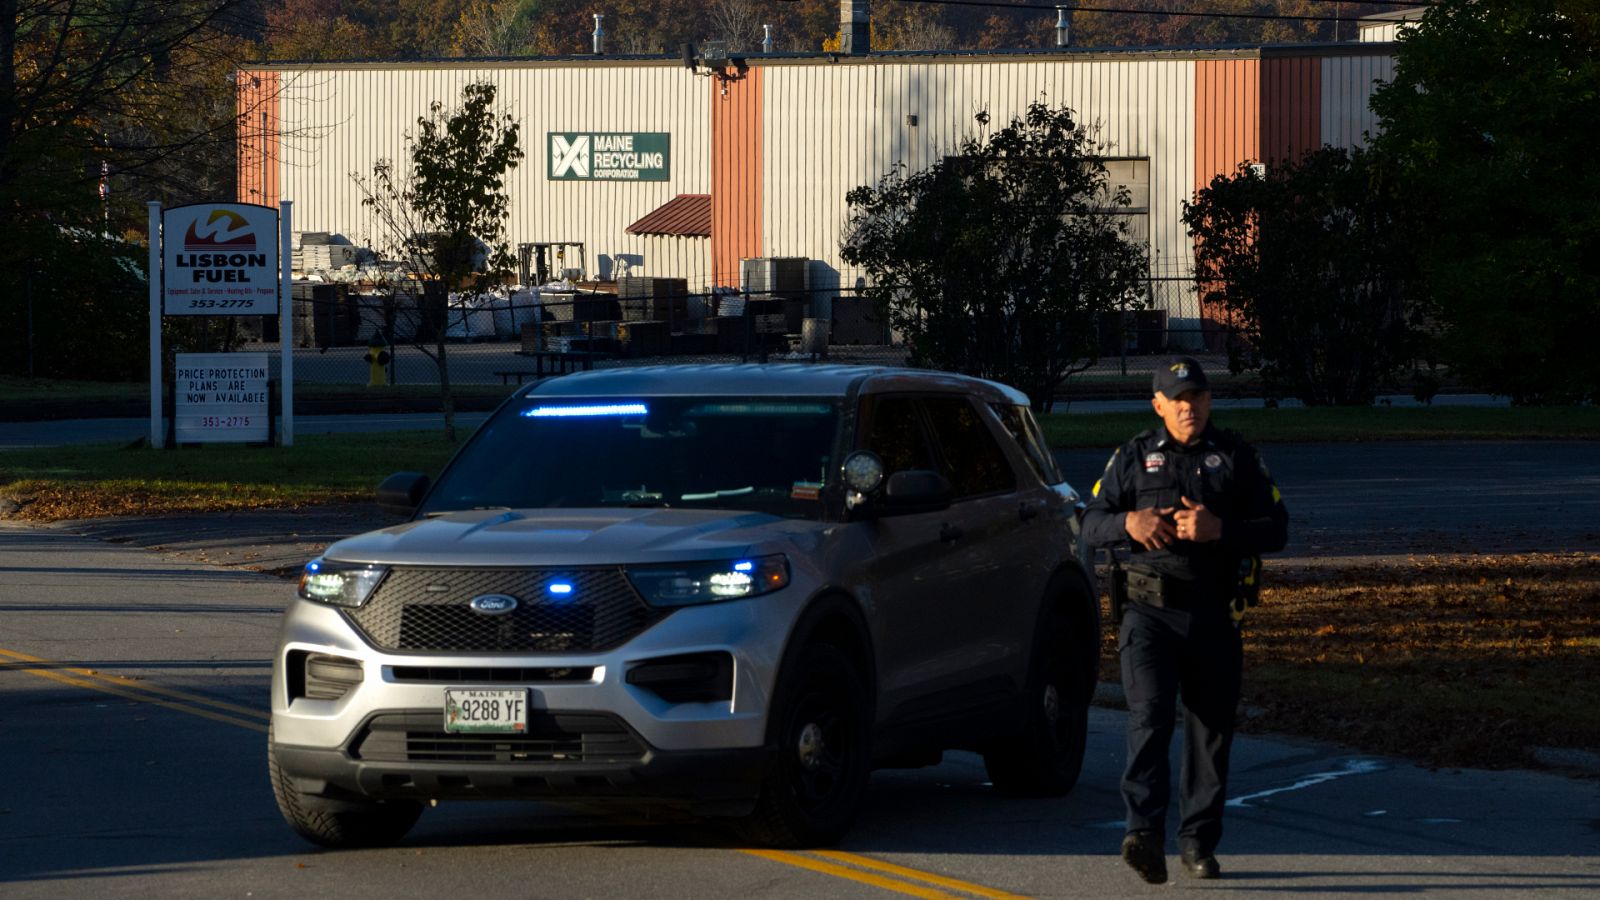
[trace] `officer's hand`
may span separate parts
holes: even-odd
[[[1209,511],[1208,507],[1182,496],[1181,500],[1185,508],[1176,512],[1174,518],[1177,538],[1194,542],[1207,542],[1219,540],[1221,536],[1221,520]]]
[[[1124,528],[1130,537],[1148,550],[1158,550],[1171,545],[1178,537],[1171,517],[1175,508],[1147,508],[1127,512]]]

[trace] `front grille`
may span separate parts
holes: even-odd
[[[555,713],[530,711],[527,734],[454,734],[443,732],[443,713],[394,713],[374,716],[351,744],[350,753],[357,759],[374,762],[591,763],[631,763],[641,761],[647,748],[620,719],[606,713]]]
[[[473,652],[587,652],[607,650],[625,642],[668,614],[646,605],[619,570],[466,569],[397,568],[390,571],[364,606],[344,613],[379,648],[396,651]],[[509,613],[488,616],[470,608],[470,599],[483,594],[505,594],[517,598],[518,606]],[[561,596],[548,593],[552,582],[570,583],[572,591]]]
[[[483,683],[511,683],[526,684],[533,683],[572,682],[587,683],[594,679],[594,667],[482,667],[396,666],[391,669],[394,682],[407,682],[454,684]]]

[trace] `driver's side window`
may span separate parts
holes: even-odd
[[[938,469],[922,423],[921,413],[916,398],[903,396],[869,396],[862,401],[859,447],[876,453],[882,460],[885,472],[889,474],[910,469]]]

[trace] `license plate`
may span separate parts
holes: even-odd
[[[526,733],[528,718],[528,692],[522,689],[511,690],[446,689],[445,694],[444,724],[446,733]]]

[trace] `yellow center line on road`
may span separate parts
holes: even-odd
[[[0,671],[12,670],[75,687],[101,692],[264,733],[269,712],[220,701],[121,676],[108,675],[0,647],[0,663]],[[759,858],[860,883],[896,893],[932,900],[960,900],[954,895],[924,885],[931,885],[994,900],[1016,900],[1017,895],[870,858],[840,851],[815,851],[833,862],[787,851],[747,849],[739,851]]]
[[[0,669],[10,669],[76,687],[107,693],[220,722],[265,732],[269,713],[251,708],[186,693],[120,676],[105,676],[88,669],[74,668],[61,663],[0,648],[0,657],[16,661],[0,663]],[[227,713],[235,713],[263,720],[251,721]]]
[[[816,855],[851,865],[875,870],[982,897],[998,900],[1026,900],[1026,896],[1006,892],[959,880],[851,853],[839,851],[819,850]]]
[[[913,883],[888,878],[812,858],[801,854],[783,851],[754,849],[744,849],[740,852],[763,859],[854,881],[893,892],[931,900],[960,900],[955,896]]]

